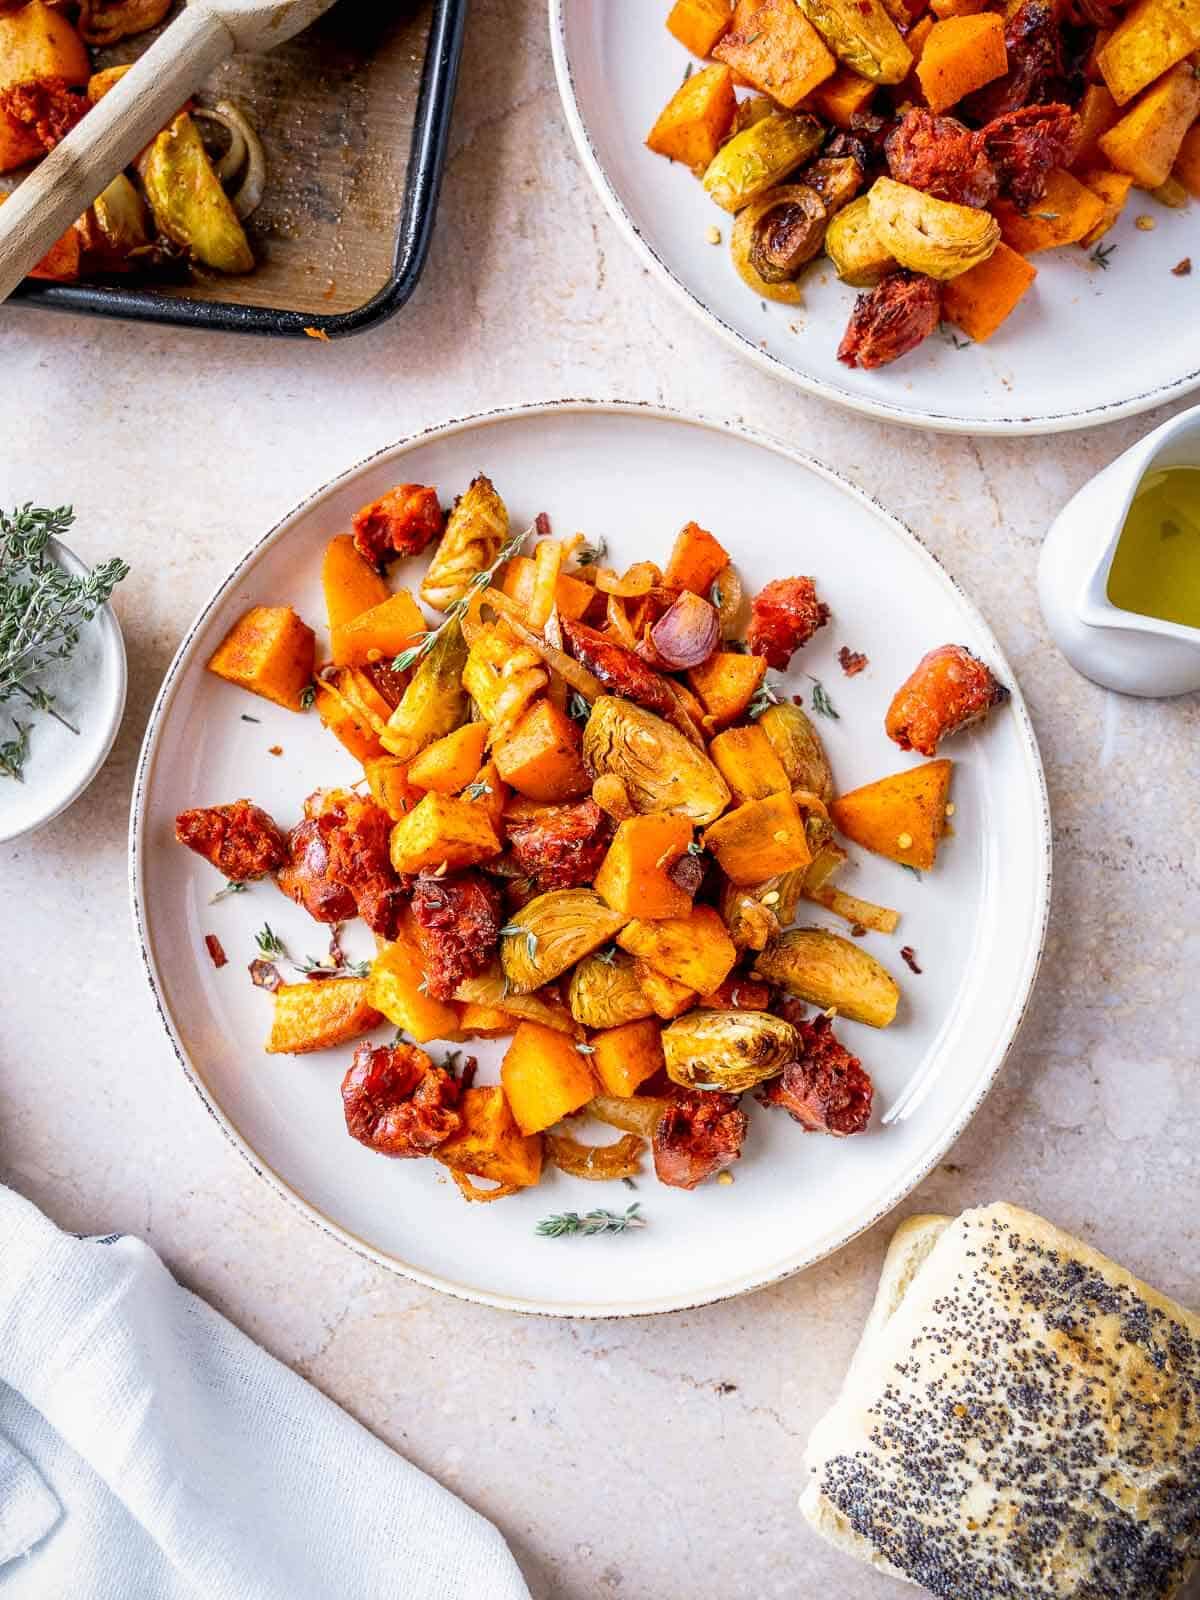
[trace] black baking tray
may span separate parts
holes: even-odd
[[[234,98],[252,111],[268,153],[268,195],[247,226],[260,265],[244,278],[198,277],[185,282],[147,285],[117,280],[66,285],[27,280],[13,298],[40,307],[134,321],[284,337],[340,337],[368,329],[400,310],[416,288],[428,253],[447,148],[468,0],[435,0],[419,6],[381,6],[377,0],[343,0],[298,39],[268,55],[240,57],[223,67],[206,88],[202,99]],[[145,41],[130,40],[127,48],[101,54],[98,66],[132,58]]]

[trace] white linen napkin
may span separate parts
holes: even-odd
[[[0,1593],[26,1600],[361,1600],[529,1600],[528,1590],[497,1529],[385,1445],[174,1280],[148,1245],[129,1237],[84,1241],[62,1233],[25,1200],[0,1185]]]

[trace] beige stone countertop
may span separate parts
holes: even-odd
[[[107,768],[70,814],[1,852],[0,1174],[68,1228],[144,1235],[181,1279],[409,1457],[498,1523],[521,1561],[536,1600],[725,1600],[827,1593],[884,1598],[911,1592],[857,1568],[812,1537],[795,1512],[805,1434],[833,1396],[872,1294],[891,1220],[806,1274],[744,1299],[670,1317],[591,1324],[524,1318],[457,1302],[386,1274],[317,1231],[261,1184],[203,1112],[163,1036],[138,962],[127,903],[126,833],[132,774],[148,711],[164,669],[193,613],[244,548],[312,488],[376,448],[426,424],[505,403],[571,395],[644,399],[741,418],[800,445],[861,483],[912,525],[979,603],[1018,673],[1040,736],[1053,805],[1057,883],[1045,962],[1026,1027],[989,1100],[948,1158],[896,1215],[1005,1198],[1046,1213],[1187,1303],[1200,1304],[1196,1193],[1200,1161],[1200,699],[1152,703],[1109,694],[1078,678],[1048,642],[1033,579],[1042,533],[1068,495],[1166,413],[1072,435],[1006,441],[921,435],[869,422],[774,383],[709,336],[646,275],[606,218],[573,154],[554,89],[543,0],[473,0],[440,219],[425,277],[411,305],[388,326],[339,345],[264,342],[105,323],[13,308],[0,313],[0,504],[74,502],[82,553],[122,553],[134,566],[116,601],[129,652],[130,696],[123,731]]]

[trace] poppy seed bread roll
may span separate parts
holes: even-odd
[[[919,1217],[901,1225],[889,1251],[873,1311],[839,1399],[811,1436],[807,1457],[811,1477],[800,1505],[821,1535],[887,1573],[923,1585],[944,1600],[1165,1600],[1179,1592],[1200,1553],[1200,1320],[1104,1256],[1033,1214],[999,1203],[957,1218]]]

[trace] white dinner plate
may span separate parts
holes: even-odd
[[[1187,255],[1200,260],[1197,206],[1172,211],[1134,189],[1124,215],[1103,243],[1117,246],[1104,269],[1075,246],[1037,254],[1038,279],[1013,314],[986,345],[965,344],[948,328],[893,365],[870,372],[847,369],[835,357],[856,293],[839,282],[825,257],[804,278],[804,305],[795,307],[760,301],[736,274],[728,249],[731,218],[716,207],[687,168],[648,151],[643,140],[693,58],[665,29],[669,0],[549,0],[553,53],[562,101],[581,159],[609,213],[648,267],[710,328],[761,366],[804,389],[884,420],[948,431],[1025,434],[1082,428],[1147,410],[1200,386],[1200,317],[1196,310],[1196,276],[1174,277],[1170,269]],[[1151,213],[1155,231],[1137,231],[1135,218]],[[719,248],[705,239],[713,224],[722,232]]]
[[[942,1156],[980,1103],[1014,1036],[1037,970],[1048,907],[1050,848],[1046,795],[1036,743],[1024,704],[992,634],[966,597],[906,528],[831,471],[775,442],[731,427],[637,406],[562,402],[453,422],[384,451],[313,496],[250,550],[200,613],[169,669],[150,721],[136,783],[131,830],[132,884],[138,936],[164,1021],[187,1075],[221,1126],[267,1181],[326,1229],[371,1258],[428,1284],[498,1306],[561,1315],[622,1315],[670,1310],[734,1295],[791,1274],[838,1247],[891,1209]],[[220,881],[209,866],[172,839],[179,810],[249,796],[290,826],[309,791],[359,777],[355,762],[313,716],[292,715],[216,679],[204,664],[225,631],[249,605],[289,603],[321,629],[320,554],[357,508],[400,480],[435,484],[447,502],[481,469],[491,476],[519,527],[544,510],[557,530],[605,538],[615,564],[667,553],[678,528],[695,517],[728,546],[750,592],[777,575],[814,574],[834,619],[798,657],[783,686],[810,699],[810,674],[822,680],[840,720],[818,719],[840,787],[848,788],[912,764],[883,734],[887,700],[926,649],[953,639],[991,662],[1014,696],[981,730],[955,738],[954,827],[935,870],[921,877],[862,853],[844,886],[903,910],[897,937],[867,936],[866,944],[898,978],[904,995],[896,1024],[882,1032],[844,1021],[838,1029],[875,1077],[879,1115],[865,1135],[843,1141],[806,1134],[785,1115],[756,1106],[735,1183],[680,1192],[643,1175],[636,1192],[548,1173],[540,1187],[493,1205],[468,1205],[435,1161],[389,1161],[349,1139],[338,1095],[350,1048],[290,1059],[262,1053],[272,1002],[247,976],[256,930],[268,921],[296,956],[323,953],[327,934],[268,882],[211,904]],[[637,1199],[649,1225],[618,1237],[550,1240],[533,1231],[545,1214],[602,1205],[619,1210]],[[870,654],[868,670],[844,677],[835,654],[842,645]],[[495,1081],[504,1043],[478,1043],[482,1081]],[[219,936],[230,962],[216,971],[204,950],[205,934]],[[365,928],[347,929],[351,955],[371,953]],[[922,974],[908,972],[898,951],[913,946]],[[802,920],[844,927],[816,909]],[[396,580],[415,584],[419,572],[398,568]]]

